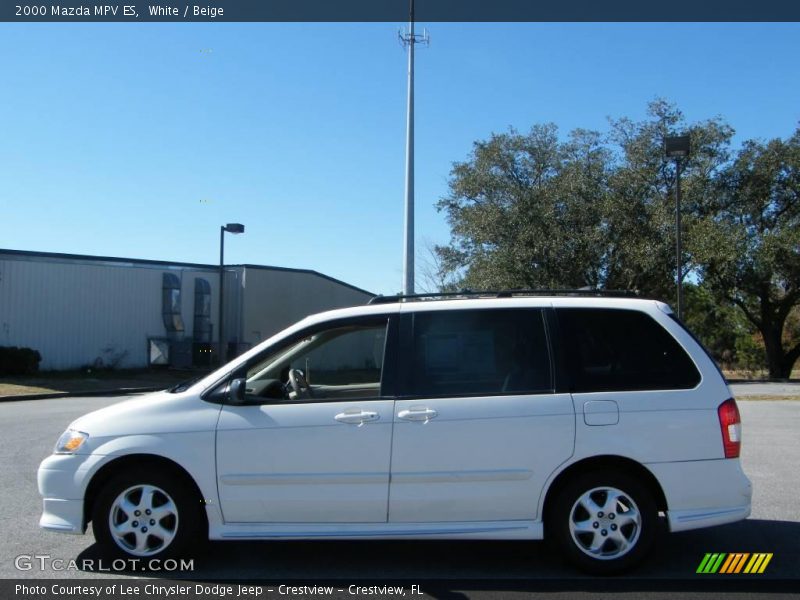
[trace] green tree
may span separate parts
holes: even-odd
[[[514,131],[493,135],[486,141],[475,142],[472,155],[467,162],[456,163],[452,169],[449,195],[438,202],[438,208],[446,212],[451,229],[451,245],[437,248],[446,270],[459,274],[458,286],[462,287],[490,289],[521,287],[548,287],[597,285],[601,278],[602,244],[598,244],[610,154],[602,145],[599,133],[584,131],[573,132],[566,143],[559,143],[555,125],[536,125],[526,135]]]
[[[736,306],[716,296],[711,288],[705,283],[689,283],[684,287],[685,297],[684,321],[689,328],[703,343],[720,366],[724,368],[751,371],[761,370],[765,363],[763,345],[759,343],[760,336],[754,327]]]
[[[607,231],[607,275],[605,285],[610,288],[639,290],[646,295],[671,301],[676,295],[676,254],[675,205],[676,167],[674,161],[665,157],[664,142],[666,137],[679,131],[689,133],[693,152],[682,164],[682,234],[684,250],[681,271],[683,279],[697,267],[694,252],[697,223],[707,217],[709,204],[713,197],[715,178],[728,159],[733,129],[719,118],[688,125],[683,115],[675,106],[663,100],[656,100],[648,105],[648,119],[640,122],[624,118],[611,121],[610,142],[614,144],[618,158],[609,181],[608,202],[605,212]]]
[[[800,128],[788,140],[774,139],[766,143],[748,141],[719,179],[711,218],[703,221],[697,246],[702,265],[701,274],[719,297],[736,305],[759,332],[763,339],[769,373],[771,378],[788,378],[800,354],[800,326],[796,315],[800,304]]]
[[[561,143],[555,125],[535,125],[527,135],[512,130],[475,143],[468,161],[455,163],[451,173],[449,194],[436,205],[445,212],[452,231],[450,245],[437,248],[444,270],[454,274],[456,286],[478,289],[586,287],[633,289],[658,298],[672,299],[675,287],[674,164],[664,157],[663,138],[675,129],[689,129],[696,151],[684,167],[687,207],[687,242],[692,238],[694,215],[707,205],[711,179],[726,159],[732,129],[717,119],[687,127],[681,113],[672,105],[660,100],[649,104],[649,119],[638,123],[625,118],[611,122],[611,135],[576,129]],[[693,254],[687,251],[683,273],[693,268]]]

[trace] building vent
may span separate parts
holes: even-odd
[[[211,288],[208,281],[201,278],[195,279],[194,303],[194,318],[193,337],[195,342],[199,342],[208,343],[212,341],[211,306]]]
[[[169,273],[164,273],[162,281],[162,314],[165,328],[170,337],[184,332],[184,325],[181,314],[181,284],[179,279],[176,275]]]

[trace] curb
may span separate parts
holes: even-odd
[[[53,392],[33,394],[25,394],[6,396],[0,396],[0,402],[4,402],[47,399],[71,397],[116,396],[138,394],[163,390],[168,388],[161,386],[156,387],[148,387],[122,388],[106,390],[77,391],[67,392]]]
[[[729,384],[796,384],[800,383],[800,379],[739,379],[735,379],[731,380],[726,378],[726,382]]]

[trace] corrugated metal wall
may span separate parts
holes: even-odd
[[[242,340],[254,345],[308,315],[331,309],[365,304],[372,295],[341,284],[316,274],[298,272],[248,268],[245,273],[242,318]]]
[[[78,368],[98,361],[121,368],[144,367],[147,363],[147,337],[165,337],[161,303],[162,273],[173,272],[182,280],[182,311],[187,337],[192,337],[194,277],[201,276],[213,283],[214,273],[181,268],[112,264],[33,257],[11,257],[0,255],[0,345],[32,347],[42,354],[42,370]],[[211,300],[217,302],[216,293]]]
[[[181,281],[181,312],[185,328],[183,339],[192,340],[195,278],[202,277],[209,282],[211,289],[211,318],[214,341],[218,340],[219,283],[217,270],[209,266],[164,265],[108,259],[18,254],[0,251],[0,346],[22,346],[38,350],[42,354],[41,370],[74,369],[98,363],[119,368],[147,367],[147,338],[167,336],[162,318],[162,275],[167,272],[175,274]],[[226,266],[225,336],[228,340],[256,344],[283,328],[310,314],[339,307],[364,304],[371,295],[312,272]]]

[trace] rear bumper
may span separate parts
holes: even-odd
[[[749,503],[746,505],[739,507],[725,509],[707,510],[686,510],[668,511],[667,515],[670,531],[676,532],[719,525],[730,523],[742,520],[748,517],[751,511],[751,507]]]
[[[647,465],[659,481],[664,492],[667,503],[667,517],[670,529],[674,532],[702,528],[729,523],[745,519],[749,516],[751,509],[752,485],[742,470],[739,459],[719,459],[670,463],[652,463]]]

